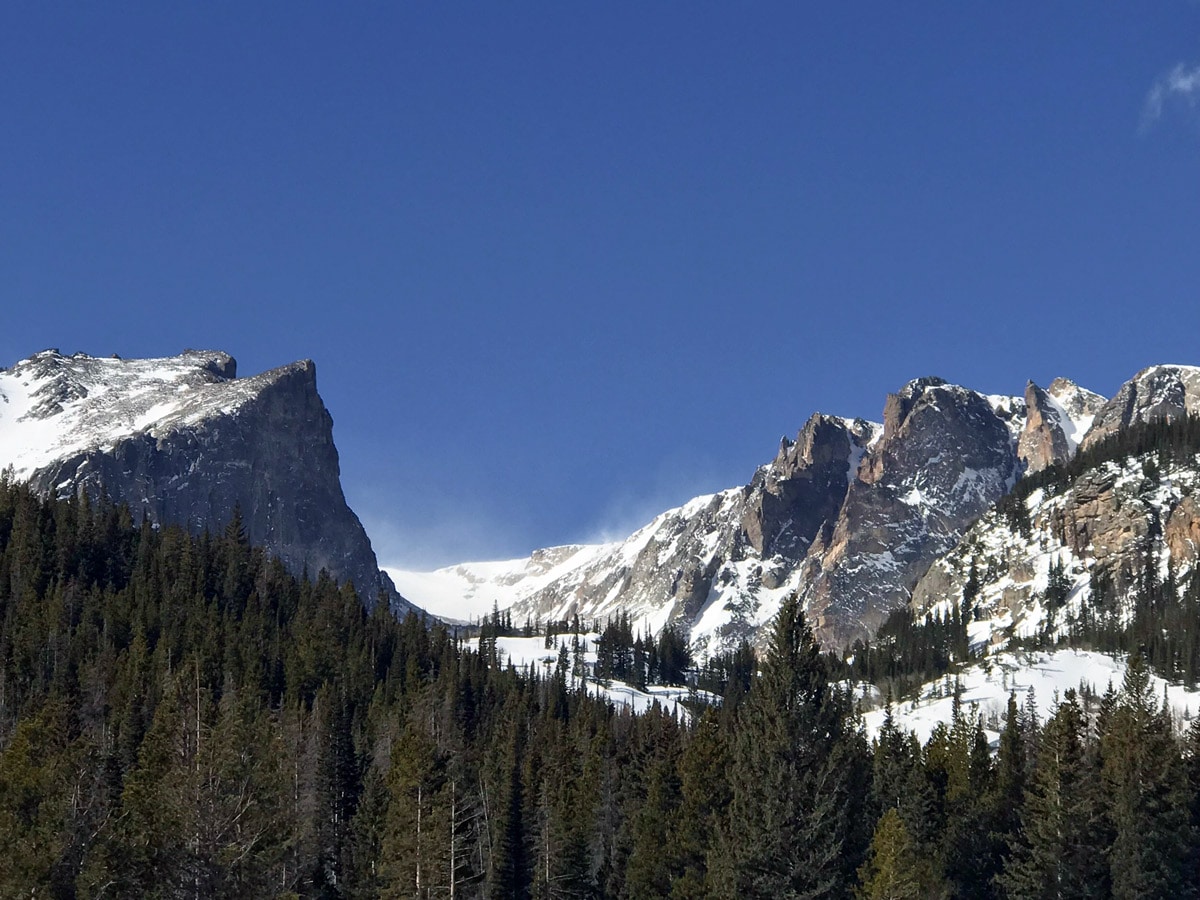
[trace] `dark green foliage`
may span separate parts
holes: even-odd
[[[1190,842],[1185,770],[1168,714],[1163,711],[1150,688],[1149,675],[1142,657],[1132,656],[1118,701],[1101,739],[1102,771],[1108,822],[1113,834],[1109,856],[1112,892],[1114,898],[1182,897],[1188,883]]]
[[[844,659],[833,662],[836,677],[854,682],[868,682],[881,685],[901,696],[918,686],[941,676],[969,658],[967,627],[968,621],[959,605],[953,604],[948,616],[928,614],[918,620],[908,608],[894,609],[877,633],[873,642],[857,641],[844,655]]]
[[[731,803],[723,835],[716,879],[721,896],[747,898],[847,897],[864,848],[858,845],[855,824],[863,821],[866,777],[865,752],[848,727],[848,700],[830,686],[829,669],[801,612],[798,599],[793,596],[779,612],[761,674],[738,711],[731,752]]]
[[[784,607],[761,670],[748,644],[693,670],[682,634],[635,635],[626,618],[603,630],[601,672],[633,682],[694,679],[726,701],[683,723],[657,710],[635,716],[577,689],[583,646],[546,672],[523,673],[499,663],[494,640],[515,630],[500,612],[481,624],[480,651],[471,652],[446,628],[377,608],[367,616],[353,591],[322,574],[302,582],[247,543],[237,519],[217,536],[134,524],[128,510],[85,498],[43,503],[21,488],[0,482],[0,847],[0,896],[322,897],[590,898],[840,897],[863,896],[1195,896],[1200,797],[1200,737],[1184,752],[1136,660],[1125,686],[1102,702],[1095,720],[1069,695],[1044,726],[1013,697],[996,756],[989,754],[977,715],[965,710],[924,747],[889,723],[869,749],[847,699],[830,682],[849,673],[896,685],[963,660],[970,596],[943,617],[894,625],[844,669],[820,653],[794,599]],[[1092,632],[1142,644],[1186,674],[1197,582],[1144,577],[1130,635],[1119,635],[1099,590]]]
[[[1001,878],[1009,897],[1018,900],[1103,897],[1108,894],[1109,871],[1104,854],[1109,842],[1101,803],[1099,758],[1088,750],[1087,725],[1075,692],[1069,691],[1042,730],[1039,762],[1021,812],[1022,828],[1008,834],[1011,862]]]
[[[877,825],[871,844],[868,862],[860,872],[861,886],[859,896],[865,900],[927,900],[945,895],[945,887],[935,875],[931,862],[914,841],[901,815],[894,808],[886,810]]]
[[[1200,674],[1200,569],[1193,569],[1181,590],[1173,571],[1165,581],[1157,577],[1157,561],[1149,557],[1138,571],[1125,601],[1118,605],[1112,586],[1111,576],[1103,572],[1093,573],[1091,598],[1084,606],[1079,617],[1068,625],[1067,643],[1073,646],[1093,648],[1109,652],[1140,654],[1164,677],[1195,686]]]
[[[679,811],[673,824],[671,839],[677,872],[669,895],[676,900],[697,900],[709,896],[714,886],[710,871],[710,858],[717,853],[719,829],[730,802],[728,735],[722,730],[720,718],[710,710],[706,712],[688,737],[679,763],[680,797]]]

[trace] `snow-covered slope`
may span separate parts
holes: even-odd
[[[754,555],[738,560],[725,559],[724,553],[736,541],[745,509],[745,489],[735,489],[701,497],[662,514],[622,542],[597,545],[577,545],[538,551],[529,558],[503,562],[467,563],[426,573],[386,569],[404,595],[441,617],[462,621],[477,619],[497,608],[509,611],[515,623],[569,620],[578,615],[584,624],[625,613],[633,619],[636,630],[656,633],[669,622],[684,621],[698,647],[723,646],[731,635],[749,636],[773,617],[784,597],[798,585],[798,577],[782,559],[764,575],[764,560]]]
[[[617,680],[599,680],[592,675],[597,659],[596,642],[600,635],[595,633],[559,634],[552,638],[548,648],[544,637],[496,637],[496,648],[501,666],[511,665],[522,671],[539,673],[543,677],[552,673],[566,650],[568,667],[565,673],[571,683],[589,693],[606,699],[618,708],[625,708],[638,713],[646,712],[656,704],[664,710],[686,721],[692,715],[684,705],[684,701],[718,702],[714,695],[680,686],[647,685],[644,690]],[[573,651],[578,645],[581,666],[577,669]],[[468,647],[478,651],[479,639],[467,641]]]
[[[84,490],[128,503],[136,516],[158,523],[177,523],[193,529],[222,529],[239,507],[248,538],[279,556],[293,572],[315,575],[323,568],[339,580],[353,580],[364,600],[371,605],[382,595],[399,604],[392,582],[380,573],[368,537],[342,494],[331,418],[317,392],[315,366],[308,359],[239,380],[233,358],[219,351],[186,351],[178,357],[132,360],[61,354],[49,349],[0,371],[0,470],[42,492],[65,496]]]
[[[540,551],[527,560],[464,564],[429,573],[392,572],[405,595],[450,617],[464,621],[498,608],[510,610],[514,621],[606,617],[623,612],[654,632],[669,624],[686,629],[700,656],[727,648],[743,638],[757,640],[785,597],[800,591],[820,638],[833,647],[873,632],[891,610],[908,601],[913,586],[935,558],[953,547],[965,529],[1015,482],[1023,466],[1018,446],[1030,426],[1024,398],[986,395],[932,378],[914,380],[886,400],[883,424],[815,414],[793,441],[784,439],[774,460],[758,469],[749,485],[698,498],[657,517],[623,542]],[[1058,390],[1063,416],[1054,413],[1039,425],[1044,440],[1061,449],[1080,426],[1070,407],[1083,390],[1063,381]]]
[[[429,572],[421,572],[388,567],[383,568],[403,595],[421,598],[421,605],[427,611],[450,622],[469,623],[478,621],[496,609],[507,610],[558,581],[571,576],[617,548],[619,544],[595,544],[591,545],[568,545],[535,551],[530,557],[501,561],[462,563]]]
[[[954,678],[949,676],[925,686],[919,696],[893,705],[894,722],[900,729],[914,732],[924,744],[940,722],[949,725],[952,721],[956,683],[962,711],[976,710],[994,742],[999,737],[1010,693],[1016,693],[1018,704],[1024,704],[1031,690],[1042,721],[1066,691],[1083,687],[1096,696],[1103,695],[1109,686],[1121,688],[1126,666],[1123,660],[1099,653],[1075,650],[1004,652],[967,667]],[[1200,693],[1152,676],[1152,688],[1157,696],[1166,696],[1179,722],[1187,724],[1200,710]],[[887,712],[882,706],[876,705],[863,715],[868,733],[874,737],[882,727]]]
[[[1022,499],[1019,515],[992,509],[971,528],[956,549],[934,563],[913,591],[913,607],[918,611],[948,612],[950,604],[962,601],[974,568],[978,588],[975,618],[968,627],[972,643],[977,648],[1005,646],[1010,638],[1032,637],[1050,627],[1059,632],[1091,597],[1095,575],[1105,577],[1118,598],[1124,598],[1135,587],[1137,576],[1147,559],[1153,560],[1164,578],[1169,566],[1181,578],[1194,568],[1200,543],[1199,503],[1200,461],[1159,463],[1157,453],[1105,462],[1084,473],[1063,489],[1039,488]],[[1061,567],[1067,591],[1066,601],[1051,624],[1046,596],[1052,567]]]
[[[776,612],[783,597],[800,586],[799,563],[820,532],[835,516],[861,460],[881,434],[881,425],[820,415],[812,417],[794,441],[784,439],[775,460],[757,471],[750,485],[696,498],[662,514],[622,542],[540,551],[527,561],[456,566],[431,574],[395,573],[407,595],[420,605],[440,599],[439,611],[459,620],[489,612],[494,604],[511,612],[514,622],[580,619],[585,622],[626,613],[638,629],[656,632],[669,624],[688,630],[696,650],[703,655],[751,638]]]
[[[95,449],[112,451],[121,440],[140,434],[155,436],[183,425],[195,424],[215,413],[229,414],[254,397],[260,385],[255,379],[235,380],[236,364],[230,355],[216,351],[186,351],[178,357],[136,360],[96,358],[80,354],[68,357],[48,349],[0,372],[0,469],[9,469],[16,479],[25,480],[58,460]]]

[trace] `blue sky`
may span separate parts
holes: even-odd
[[[621,533],[693,495],[743,483],[814,410],[878,418],[887,392],[928,373],[990,392],[1015,393],[1063,374],[1107,395],[1144,364],[1200,361],[1200,3],[1178,3],[785,3],[5,4],[0,23],[0,366],[48,346],[97,354],[168,355],[199,345],[231,351],[245,374],[311,356],[334,420],[346,491],[386,562],[418,566],[523,554],[536,547]]]

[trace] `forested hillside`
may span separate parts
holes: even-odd
[[[1103,698],[1066,696],[1053,711],[1022,707],[1014,697],[997,753],[990,753],[979,720],[965,710],[923,746],[888,725],[872,748],[794,601],[786,603],[750,689],[683,723],[656,710],[638,717],[576,689],[567,661],[540,675],[502,666],[492,650],[468,651],[446,628],[377,608],[368,616],[351,585],[295,578],[248,543],[237,517],[216,537],[134,523],[127,509],[85,498],[44,502],[22,487],[0,482],[0,897],[705,898],[865,897],[1176,897],[1196,895],[1200,812],[1200,731],[1179,738],[1135,658],[1123,689]]]

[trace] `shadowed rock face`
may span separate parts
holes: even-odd
[[[1025,401],[1028,410],[1026,426],[1021,435],[1018,447],[1018,455],[1029,473],[1036,472],[1055,464],[1066,462],[1072,454],[1072,448],[1065,430],[1060,423],[1057,411],[1048,393],[1030,380],[1026,386]]]
[[[16,435],[45,423],[57,424],[61,440],[45,452],[17,457],[26,467],[16,472],[43,493],[105,492],[156,523],[179,523],[194,531],[222,529],[239,506],[249,541],[278,556],[293,573],[315,575],[323,568],[339,581],[352,580],[366,604],[372,605],[382,597],[404,606],[387,576],[380,573],[370,540],[343,495],[330,415],[317,392],[315,365],[304,360],[246,379],[235,379],[236,363],[227,354],[193,351],[165,360],[110,360],[42,353],[4,372],[0,390],[26,402],[21,416],[0,422]]]
[[[1018,444],[1018,455],[1025,467],[1026,474],[1037,472],[1052,465],[1061,465],[1072,458],[1084,434],[1107,402],[1104,397],[1087,390],[1064,378],[1056,378],[1046,390],[1029,381],[1025,393],[1027,419]]]
[[[742,526],[749,545],[760,555],[802,556],[823,526],[831,526],[844,499],[849,482],[855,477],[857,465],[868,445],[877,435],[876,427],[862,420],[850,421],[818,414],[811,417],[794,441],[784,440],[775,461],[760,469],[751,483]]]

